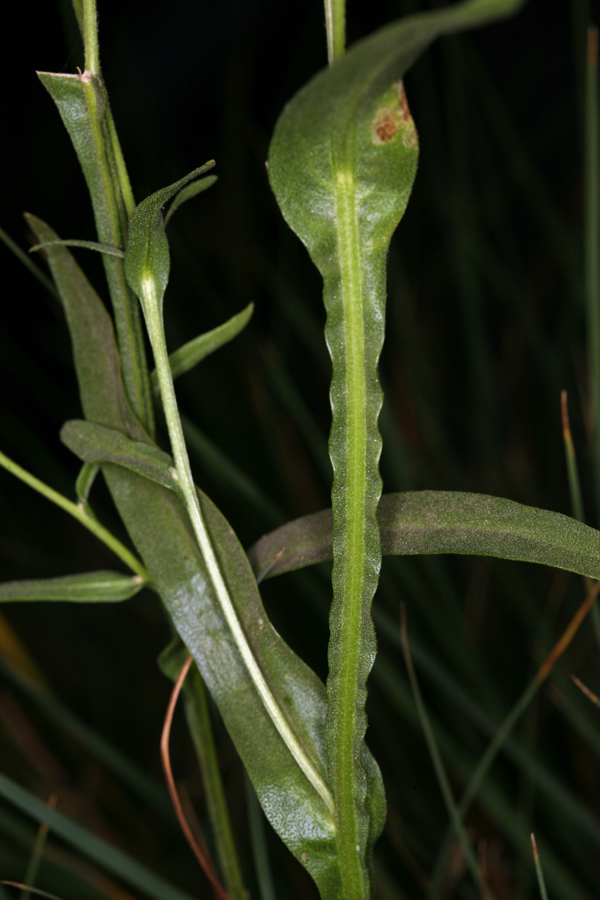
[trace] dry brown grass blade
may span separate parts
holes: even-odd
[[[534,681],[538,687],[544,682],[558,659],[565,651],[571,642],[594,602],[600,590],[600,581],[596,581],[591,589],[585,599],[558,641],[538,671]]]
[[[161,758],[170,797],[182,830],[190,847],[206,876],[212,884],[215,895],[220,900],[230,900],[229,896],[218,880],[213,866],[207,852],[202,852],[194,836],[185,816],[173,776],[169,751],[169,741],[171,728],[175,707],[184,681],[193,661],[191,654],[184,664],[174,686],[170,699],[165,717],[161,739]]]

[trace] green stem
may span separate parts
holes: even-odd
[[[105,89],[101,81],[97,21],[96,0],[83,0],[83,34],[85,50],[85,71],[81,76],[84,97],[87,106],[101,188],[99,196],[92,196],[99,242],[124,250],[127,236],[128,219],[135,205],[130,183]],[[126,282],[122,260],[103,256],[103,262],[110,292],[121,359],[124,385],[133,409],[150,435],[154,434],[154,414],[138,304]]]
[[[206,799],[220,867],[226,890],[232,900],[245,900],[245,894],[219,766],[204,681],[194,665],[183,686],[186,718],[191,736],[199,759]]]
[[[366,680],[374,661],[376,649],[370,609],[379,574],[381,554],[376,508],[381,492],[381,482],[377,468],[380,446],[376,421],[382,401],[372,349],[366,349],[364,292],[356,207],[356,186],[351,170],[342,168],[338,171],[336,187],[336,216],[338,229],[339,285],[326,285],[326,290],[339,290],[342,309],[341,322],[328,321],[326,336],[332,358],[334,374],[331,389],[332,421],[330,449],[334,470],[332,501],[334,525],[333,538],[333,600],[330,619],[328,698],[326,733],[329,771],[334,793],[339,861],[344,898],[355,900],[369,895],[369,880],[365,865],[368,818],[366,810],[366,775],[361,762],[361,749],[366,727]]]
[[[345,0],[324,0],[326,23],[328,59],[330,67],[345,51]]]
[[[85,69],[92,74],[99,77],[101,73],[100,66],[97,21],[97,17],[96,0],[83,0],[83,33],[85,57]]]
[[[149,582],[150,578],[146,570],[133,554],[107,529],[86,513],[82,508],[48,486],[25,470],[5,455],[0,452],[0,465],[29,486],[68,513],[96,536],[118,556],[129,568],[145,582]]]
[[[204,521],[191,471],[175,394],[173,381],[164,334],[161,303],[157,295],[155,282],[151,272],[142,276],[141,299],[156,366],[163,407],[182,497],[207,570],[209,578],[230,631],[248,673],[266,710],[290,752],[307,778],[332,812],[333,801],[328,788],[301,745],[271,691],[260,668],[240,623],[217,559]]]

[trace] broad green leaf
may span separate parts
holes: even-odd
[[[106,93],[99,79],[88,72],[78,75],[59,74],[39,72],[38,76],[54,101],[69,134],[84,174],[92,202],[98,238],[101,243],[124,251],[127,232],[127,207],[122,192],[116,186],[120,184],[123,164]],[[103,253],[103,262],[110,292],[123,367],[123,375],[127,395],[137,415],[152,434],[154,425],[152,401],[138,304],[125,279],[123,260]],[[54,238],[43,237],[40,242],[59,238],[55,234]]]
[[[292,730],[321,783],[319,793],[292,756],[259,699],[208,582],[203,561],[187,515],[177,496],[154,482],[114,463],[103,463],[102,470],[130,536],[148,566],[155,585],[179,633],[191,653],[237,747],[270,822],[317,883],[323,897],[339,898],[340,889],[333,818],[326,798],[323,726],[325,711],[325,689],[319,680],[291,651],[273,629],[264,611],[247,558],[227,522],[203,494],[200,502],[244,630]],[[129,435],[138,443],[151,443],[131,415],[120,381],[119,359],[110,322],[104,307],[67,249],[59,246],[47,249],[69,322],[83,408],[89,420]],[[38,237],[45,240],[48,227],[36,220]],[[364,750],[370,770],[375,766]]]
[[[119,602],[129,599],[139,592],[144,585],[143,579],[139,576],[126,576],[119,573],[107,571],[98,571],[81,574],[44,579],[15,581],[0,583],[0,602],[15,601],[65,601],[82,603]]]
[[[384,338],[386,255],[389,241],[405,209],[416,172],[418,140],[401,79],[420,53],[439,35],[478,25],[515,11],[520,0],[470,0],[399,21],[361,41],[330,68],[317,74],[286,106],[276,126],[269,153],[269,179],[284,217],[306,246],[323,279],[327,320],[325,336],[332,359],[330,454],[333,466],[333,601],[330,622],[327,735],[328,768],[335,798],[344,898],[355,900],[370,894],[367,836],[372,816],[359,750],[365,731],[366,680],[375,658],[376,646],[370,610],[379,575],[381,554],[376,512],[382,486],[377,466],[382,446],[377,424],[382,398],[376,369]]]
[[[155,900],[191,900],[191,896],[178,888],[170,884],[137,861],[98,837],[59,811],[49,808],[45,803],[4,775],[0,774],[0,796],[5,800],[39,823],[46,823],[51,832],[108,872],[119,878],[127,885]]]
[[[245,328],[255,310],[252,302],[243,310],[218,327],[195,338],[170,354],[169,359],[173,380],[189,371],[201,361],[237,336]],[[161,396],[156,369],[151,374],[151,380],[152,390],[155,397]],[[177,194],[176,200],[181,195]]]
[[[217,176],[212,175],[198,180],[184,187],[175,197],[171,203],[165,217],[165,227],[175,212],[182,204],[195,197],[209,188],[217,181]]]
[[[255,657],[314,774],[312,783],[275,727],[252,681],[217,599],[186,512],[175,494],[156,483],[172,481],[172,461],[166,455],[162,476],[148,462],[158,463],[158,454],[151,461],[134,441],[127,456],[117,440],[115,456],[102,467],[120,512],[181,637],[196,662],[257,791],[266,814],[275,829],[316,880],[324,897],[339,896],[333,818],[327,789],[323,732],[326,703],[324,686],[274,631],[263,607],[249,563],[232,530],[213,504],[199,491],[199,499],[205,521],[239,619]],[[75,423],[65,431],[71,445],[87,459],[111,453],[104,438],[107,430]],[[144,473],[139,475],[120,468],[125,464]],[[100,434],[102,446],[94,451],[94,441]]]
[[[544,564],[596,579],[600,579],[600,532],[564,515],[523,505],[510,500],[479,494],[456,492],[420,491],[383,495],[378,506],[377,517],[380,528],[382,551],[385,555],[450,554],[479,555]],[[267,573],[267,578],[332,558],[333,513],[329,509],[293,521],[263,537],[247,553],[255,572],[262,572],[284,547],[284,552]]]

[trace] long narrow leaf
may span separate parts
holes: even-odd
[[[479,555],[540,563],[594,578],[600,578],[600,532],[564,515],[523,505],[509,500],[485,495],[457,492],[422,491],[384,495],[379,503],[377,517],[381,532],[382,552],[387,555],[450,554]],[[331,509],[298,519],[262,537],[248,552],[255,573],[261,573],[283,548],[283,553],[269,571],[269,577],[319,562],[332,559],[332,540],[333,526]]]
[[[123,161],[115,159],[115,149],[119,149],[106,92],[98,77],[87,71],[79,75],[60,74],[40,72],[38,76],[54,101],[72,141],[84,174],[92,202],[99,242],[124,250],[127,231],[127,216],[126,197],[114,186],[121,183],[118,170],[124,168]],[[123,260],[103,254],[103,262],[110,291],[123,365],[123,374],[127,395],[136,413],[149,431],[153,432],[153,411],[148,370],[145,356],[139,307],[125,279]],[[58,239],[56,235],[48,237],[39,234],[40,242]]]
[[[369,36],[315,77],[287,104],[276,126],[269,154],[269,179],[284,217],[306,246],[324,281],[324,300],[327,312],[326,339],[332,360],[330,453],[333,466],[333,600],[330,621],[327,733],[328,767],[336,803],[336,821],[343,896],[353,900],[369,895],[371,887],[370,857],[373,842],[383,824],[382,810],[370,795],[360,751],[366,728],[366,683],[377,649],[370,611],[381,565],[381,546],[375,511],[382,491],[378,467],[381,445],[377,422],[383,399],[376,370],[384,338],[386,253],[393,233],[404,212],[416,173],[418,140],[401,79],[419,55],[438,35],[482,24],[517,9],[519,0],[468,0],[455,6],[404,19]],[[330,45],[330,63],[342,52],[338,43]]]
[[[84,603],[109,602],[120,602],[130,598],[139,592],[144,585],[143,579],[139,576],[128,577],[117,572],[99,571],[82,574],[45,579],[16,581],[0,583],[0,602],[15,601],[64,601]]]

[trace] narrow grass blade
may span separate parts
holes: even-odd
[[[228,896],[217,879],[212,863],[207,851],[200,848],[185,817],[173,775],[170,759],[169,743],[172,721],[176,704],[185,678],[193,662],[193,658],[189,653],[176,679],[165,717],[161,739],[161,756],[168,789],[180,826],[195,857],[207,878],[210,882],[217,897],[221,900],[229,900]]]
[[[548,900],[548,896],[540,859],[534,834],[532,832],[531,836],[531,840],[533,853],[533,857],[535,866],[541,900]]]
[[[536,674],[500,726],[471,776],[465,789],[458,808],[461,818],[465,816],[481,785],[504,743],[550,673],[559,658],[565,652],[596,599],[600,589],[600,581],[597,581],[559,639],[538,670]],[[447,835],[443,843],[434,868],[429,895],[430,898],[435,898],[439,892],[449,850],[449,835]]]
[[[578,471],[576,455],[571,433],[569,420],[567,392],[563,390],[561,393],[561,408],[563,439],[564,445],[570,496],[571,500],[571,507],[574,518],[585,524],[585,517],[580,483]]]
[[[248,820],[254,865],[258,886],[260,900],[277,900],[266,840],[264,824],[264,817],[250,779],[246,775],[245,780],[245,791]]]
[[[600,698],[595,694],[584,684],[575,676],[573,675],[570,677],[575,684],[588,699],[598,707],[600,707]]]
[[[106,842],[58,811],[49,809],[45,804],[29,792],[5,776],[0,774],[0,796],[38,822],[47,822],[51,832],[112,874],[120,878],[127,884],[154,900],[191,900],[190,895],[173,886],[141,864]]]
[[[220,870],[222,874],[225,888],[232,900],[245,900],[245,894],[237,852],[222,781],[205,686],[197,667],[193,666],[183,685],[184,700],[186,719],[199,762]],[[176,639],[159,657],[159,665],[164,674],[175,682],[189,653],[180,639]]]
[[[0,239],[17,258],[45,288],[52,295],[58,299],[59,295],[53,283],[32,261],[28,256],[10,237],[4,230],[0,228]]]
[[[585,523],[584,509],[575,451],[570,429],[567,398],[567,393],[563,390],[561,394],[561,403],[563,438],[564,443],[571,504],[574,517],[579,521]],[[595,603],[591,611],[592,623],[598,645],[600,648],[600,610]],[[586,587],[588,591],[590,586],[589,582]]]
[[[20,900],[29,900],[37,878],[37,876],[42,859],[49,829],[46,822],[42,822],[38,830],[24,879],[27,886],[22,895]],[[54,809],[56,805],[56,795],[51,795],[48,801],[48,808]]]
[[[21,677],[0,658],[0,672],[3,678],[10,683],[13,688],[33,702],[42,713],[62,731],[73,738],[104,767],[111,772],[138,797],[165,816],[172,817],[172,809],[167,795],[163,788],[150,779],[148,775],[130,759],[66,707],[55,697],[38,687],[28,678]]]
[[[475,883],[480,884],[481,876],[478,863],[464,828],[461,816],[454,799],[444,766],[430,722],[413,665],[410,651],[406,621],[405,603],[401,603],[401,630],[402,649],[414,699],[438,784],[457,839],[463,851],[467,863]]]

